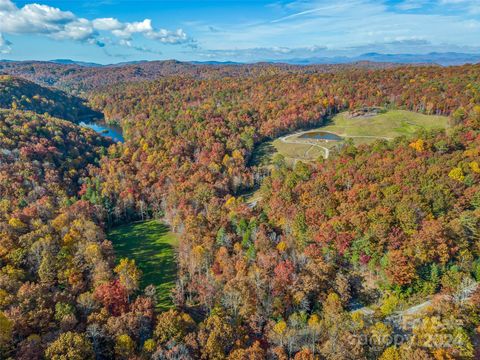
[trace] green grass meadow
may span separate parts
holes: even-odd
[[[448,124],[448,117],[431,115],[426,115],[409,111],[399,110],[393,110],[371,117],[348,118],[346,111],[337,115],[327,124],[317,130],[329,131],[347,138],[351,136],[373,136],[391,138],[402,136],[411,136],[422,129],[445,129]],[[374,139],[353,139],[357,143],[362,143],[374,141]]]
[[[176,248],[178,240],[175,234],[171,232],[168,226],[155,220],[137,222],[123,225],[113,228],[108,234],[108,239],[112,241],[117,256],[117,260],[127,257],[135,260],[137,266],[143,273],[140,285],[142,289],[148,285],[153,284],[157,290],[157,305],[159,309],[166,309],[172,306],[172,302],[170,297],[170,293],[175,284],[177,267],[176,264]]]
[[[372,143],[380,138],[392,139],[396,137],[403,136],[411,137],[421,130],[445,129],[448,128],[448,117],[422,114],[409,111],[399,110],[392,110],[369,117],[358,117],[350,118],[347,112],[342,112],[331,118],[325,125],[308,131],[325,131],[334,133],[346,139],[351,139],[356,145]],[[324,151],[320,148],[307,144],[295,143],[288,143],[282,142],[279,138],[259,145],[255,150],[251,160],[252,165],[265,165],[269,164],[273,156],[277,153],[283,154],[288,164],[293,164],[295,160],[310,161],[317,159],[324,155]],[[339,142],[326,142],[318,141],[318,144],[331,150],[338,146]],[[298,140],[298,137],[292,135],[291,140]]]

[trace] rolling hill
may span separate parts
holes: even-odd
[[[90,120],[96,118],[101,118],[102,114],[94,111],[85,105],[84,100],[59,90],[47,88],[30,81],[9,75],[0,75],[0,108],[9,109],[29,110],[41,114],[47,113],[52,116],[72,121],[78,123],[84,120]]]

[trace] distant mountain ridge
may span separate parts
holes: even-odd
[[[355,56],[330,56],[303,58],[277,59],[263,60],[256,62],[226,61],[195,61],[159,60],[161,61],[199,65],[212,65],[217,66],[240,65],[249,65],[261,63],[271,63],[275,64],[282,63],[296,65],[307,65],[346,64],[368,61],[373,62],[405,64],[436,64],[444,66],[459,65],[470,63],[480,63],[480,54],[452,52],[432,52],[424,54],[394,54],[371,52]],[[55,59],[48,61],[24,61],[0,60],[0,62],[13,62],[24,63],[28,62],[47,63],[87,67],[117,67],[155,62],[156,60],[152,61],[142,60],[131,61],[109,64],[101,64],[93,62],[87,62],[68,59]]]
[[[199,61],[183,62],[176,60],[145,61],[145,60],[106,65],[76,61],[68,59],[59,59],[52,61],[0,61],[0,75],[4,73],[32,81],[42,86],[53,87],[60,89],[74,95],[83,97],[90,91],[124,83],[155,80],[163,77],[180,76],[189,76],[198,79],[270,75],[278,73],[320,73],[335,72],[353,68],[362,69],[385,69],[406,66],[431,66],[462,65],[468,63],[480,63],[480,54],[434,53],[421,55],[409,54],[390,54],[368,53],[353,58],[347,57],[296,59],[258,62],[252,64],[244,63],[211,61],[203,62]]]
[[[461,65],[469,63],[480,63],[480,54],[474,54],[450,52],[443,53],[433,52],[426,54],[392,54],[366,53],[358,56],[352,57],[341,56],[337,57],[323,57],[301,58],[297,58],[275,61],[285,63],[301,65],[326,64],[333,64],[331,63],[342,64],[364,61],[409,64],[435,64],[444,66]]]
[[[54,59],[52,60],[47,61],[49,62],[58,64],[71,65],[76,65],[88,67],[100,67],[104,65],[92,62],[88,62],[78,61],[70,59]]]
[[[190,76],[198,79],[271,75],[277,73],[319,73],[332,72],[350,68],[381,69],[401,66],[401,64],[365,62],[340,64],[315,64],[303,66],[293,64],[264,62],[252,64],[239,64],[214,62],[204,63],[182,62],[175,60],[153,61],[144,61],[112,65],[92,66],[79,65],[62,59],[62,63],[39,61],[0,61],[0,75],[2,73],[24,78],[43,86],[54,87],[68,92],[74,95],[83,95],[93,89],[103,88],[121,83],[156,80],[163,77],[178,76]]]

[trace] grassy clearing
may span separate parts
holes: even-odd
[[[346,139],[351,138],[356,145],[375,142],[378,138],[392,139],[401,136],[412,136],[420,130],[425,129],[444,129],[448,127],[448,117],[426,115],[408,111],[398,110],[393,110],[374,116],[349,118],[347,112],[341,113],[335,116],[323,126],[308,131],[325,131],[334,133]],[[255,151],[253,157],[252,164],[257,165],[265,165],[269,164],[273,156],[277,153],[283,154],[288,164],[293,164],[296,160],[311,161],[323,157],[325,153],[321,148],[304,143],[299,143],[283,142],[281,138],[260,145]],[[341,144],[341,142],[329,142],[321,140],[313,140],[319,145],[332,150]],[[297,136],[290,136],[289,141],[303,141]]]
[[[445,129],[448,124],[448,117],[440,116],[426,115],[408,111],[398,110],[394,110],[371,117],[348,118],[347,113],[341,113],[336,116],[325,126],[321,127],[321,130],[333,132],[345,138],[356,136],[372,136],[390,138],[398,137],[403,135],[410,136],[423,129]],[[363,138],[353,138],[355,143],[366,143],[375,141],[375,139]]]
[[[269,164],[272,156],[279,151],[272,145],[273,141],[265,141],[257,146],[254,150],[252,157],[249,163],[249,166],[265,166]]]
[[[277,152],[283,155],[288,165],[293,165],[296,160],[304,160],[309,161],[324,157],[325,154],[325,150],[315,146],[309,144],[289,143],[282,142],[280,139],[276,139],[273,143],[273,145]],[[328,143],[320,141],[316,141],[322,146],[331,149],[332,149],[339,144],[335,142]],[[296,137],[292,137],[292,140],[296,140]]]
[[[141,284],[142,289],[152,283],[157,289],[158,308],[163,309],[171,307],[170,291],[174,287],[176,278],[176,269],[175,248],[178,243],[177,237],[170,231],[168,226],[152,219],[151,221],[137,222],[120,226],[113,229],[108,233],[108,239],[112,241],[118,259],[126,257],[134,259],[138,267],[143,273]]]
[[[272,141],[268,141],[258,145],[253,154],[249,166],[268,166],[271,162],[274,155],[278,153],[283,155],[287,164],[289,165],[293,165],[296,159],[300,159],[313,160],[323,156],[325,152],[321,149],[308,144],[288,143],[284,143],[279,139]],[[329,147],[333,147],[333,144],[330,144]]]

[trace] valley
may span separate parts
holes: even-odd
[[[80,122],[80,126],[86,127],[93,130],[101,135],[111,138],[114,142],[124,142],[123,132],[121,128],[118,126],[106,124],[107,123],[96,121],[98,122]]]
[[[130,1],[0,0],[0,360],[480,360],[480,0],[432,0]]]

